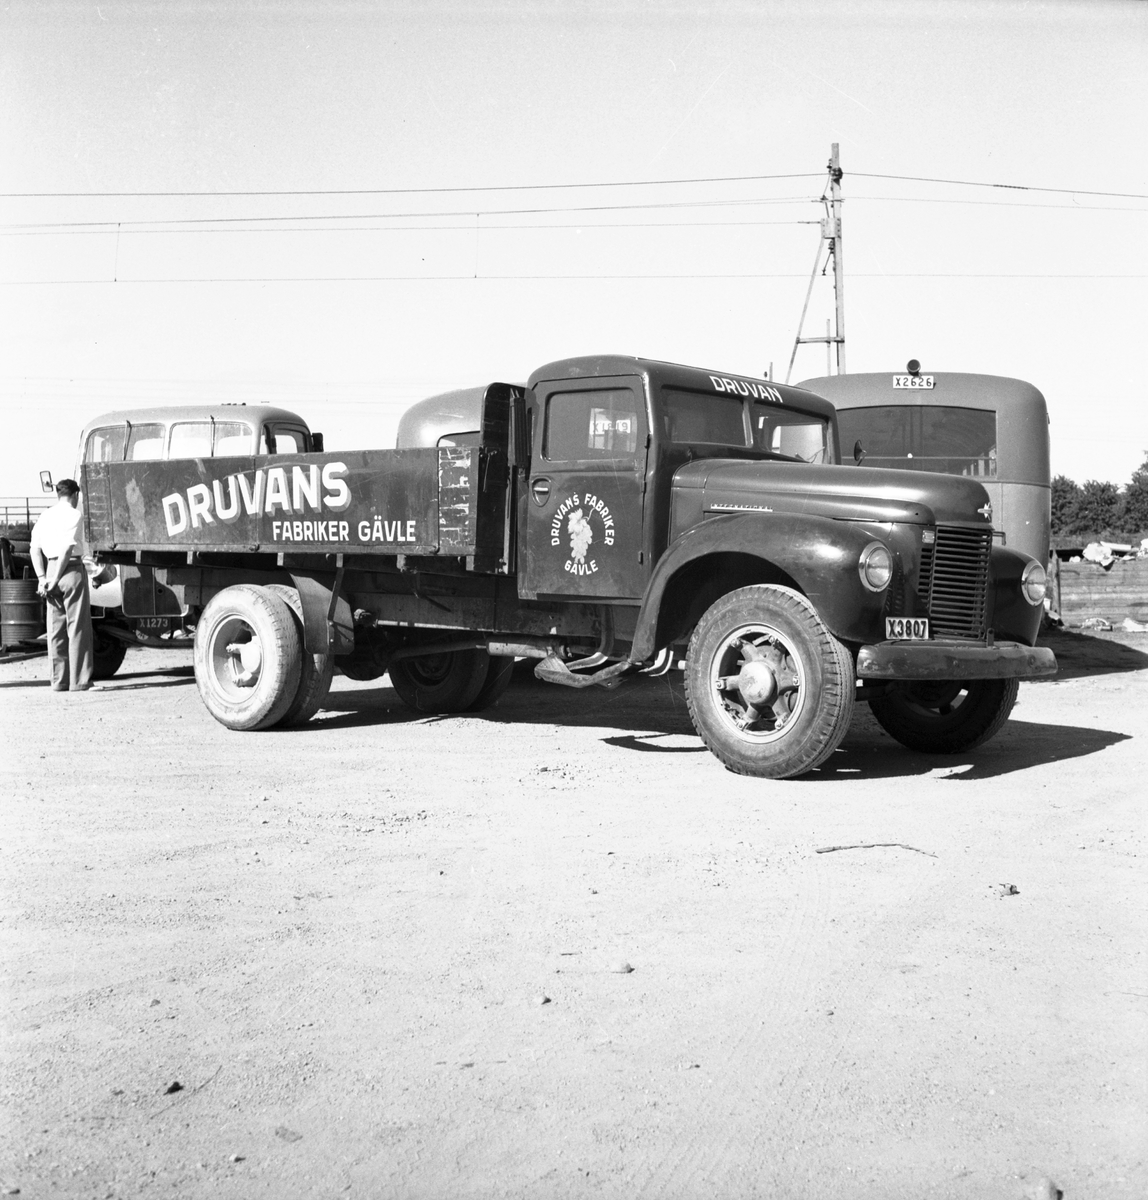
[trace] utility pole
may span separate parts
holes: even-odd
[[[843,292],[844,278],[843,253],[841,180],[843,173],[840,166],[838,143],[832,143],[830,161],[828,165],[831,185],[831,203],[833,228],[830,249],[834,264],[834,281],[836,316],[836,326],[837,374],[845,374],[845,355],[844,298]]]
[[[831,345],[836,347],[837,374],[845,374],[845,362],[843,236],[841,181],[843,174],[840,164],[838,143],[833,143],[828,168],[828,195],[823,194],[821,200],[826,206],[826,214],[821,223],[821,235],[786,377],[789,383],[798,347],[803,344],[825,342],[829,354]],[[814,283],[818,273],[823,247],[826,252],[826,268],[830,257],[833,261],[836,327],[836,334],[831,334],[828,326],[824,337],[801,337]]]

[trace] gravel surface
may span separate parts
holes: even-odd
[[[1064,668],[1058,680],[1023,685],[1015,714],[997,740],[970,756],[933,759],[899,748],[860,707],[849,737],[825,767],[801,781],[769,782],[732,776],[700,745],[686,714],[679,675],[579,693],[519,678],[495,710],[466,718],[426,718],[406,711],[384,680],[365,684],[339,677],[320,717],[299,731],[237,735],[213,722],[200,702],[186,653],[132,652],[117,678],[90,694],[51,694],[43,658],[0,663],[4,822],[0,1193],[34,1197],[582,1197],[987,1198],[1037,1196],[1140,1198],[1148,1194],[1148,994],[1144,795],[1148,766],[1148,637],[1092,638],[1058,632],[1049,639]]]

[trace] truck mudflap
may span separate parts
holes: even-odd
[[[914,680],[999,679],[1045,677],[1057,674],[1057,664],[1053,652],[1046,647],[1032,647],[1018,643],[999,642],[989,645],[934,641],[885,642],[861,647],[857,660],[857,676],[861,679],[907,681]]]

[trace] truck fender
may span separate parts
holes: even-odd
[[[718,597],[739,587],[772,582],[794,588],[810,599],[824,624],[842,641],[873,640],[885,600],[885,592],[874,594],[863,587],[856,566],[863,548],[875,539],[871,529],[807,514],[749,512],[711,517],[677,538],[657,563],[643,597],[630,655],[631,662],[645,662],[658,650],[683,637]]]
[[[311,654],[348,654],[354,649],[353,617],[349,604],[340,592],[342,569],[333,578],[325,574],[297,571],[290,571],[292,583],[298,592],[302,610],[304,650]]]
[[[1044,611],[1044,605],[1031,605],[1024,597],[1020,584],[1023,569],[1031,562],[1037,561],[1027,554],[1010,548],[994,545],[991,555],[991,583],[987,619],[996,640],[1016,641],[1029,646],[1035,645]]]

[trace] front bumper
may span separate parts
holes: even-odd
[[[857,660],[857,675],[860,679],[883,680],[938,680],[1028,678],[1054,676],[1058,668],[1053,652],[1045,647],[1031,647],[1018,643],[1000,642],[990,645],[940,641],[881,642],[861,647]]]

